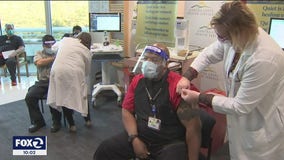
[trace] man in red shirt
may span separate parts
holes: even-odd
[[[201,136],[201,124],[198,105],[190,105],[186,103],[176,91],[176,86],[181,78],[180,74],[170,71],[167,67],[169,56],[169,50],[165,45],[158,43],[151,46],[146,46],[143,54],[141,55],[143,59],[142,68],[142,73],[135,76],[132,80],[123,102],[122,107],[122,118],[125,130],[124,132],[104,141],[98,148],[94,156],[94,160],[111,160],[130,159],[134,157],[142,159],[156,159],[171,160],[175,159],[184,160],[188,159],[193,160],[198,160]]]

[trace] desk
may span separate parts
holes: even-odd
[[[118,96],[117,101],[119,103],[121,102],[121,98],[122,94],[120,90],[117,85],[113,84],[110,83],[110,76],[107,72],[107,68],[109,64],[108,62],[120,61],[122,58],[120,55],[122,52],[123,51],[121,46],[118,46],[110,44],[109,46],[104,46],[101,44],[95,43],[91,48],[91,53],[92,51],[93,55],[92,59],[95,61],[101,62],[102,66],[102,82],[100,83],[98,83],[93,86],[92,97],[92,101],[94,106],[96,106],[96,96],[103,90],[110,90],[114,91],[117,95]]]

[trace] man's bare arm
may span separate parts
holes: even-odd
[[[201,141],[201,123],[199,115],[199,108],[187,103],[182,99],[179,105],[178,106],[177,113],[180,120],[185,127],[186,129],[186,142],[188,149],[188,156],[189,160],[198,160],[199,158],[199,153]]]

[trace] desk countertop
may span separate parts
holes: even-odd
[[[94,43],[91,47],[91,52],[94,53],[111,53],[118,52],[122,52],[123,50],[122,46],[119,45],[119,46],[112,44],[107,45],[109,46],[103,46],[103,44],[101,43]]]

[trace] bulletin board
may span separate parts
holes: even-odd
[[[174,44],[175,42],[174,31],[176,21],[176,17],[177,13],[176,14],[177,2],[175,1],[138,1],[137,8],[137,17],[136,34],[135,39],[136,43],[149,42],[149,43],[154,42],[163,42],[169,44]]]

